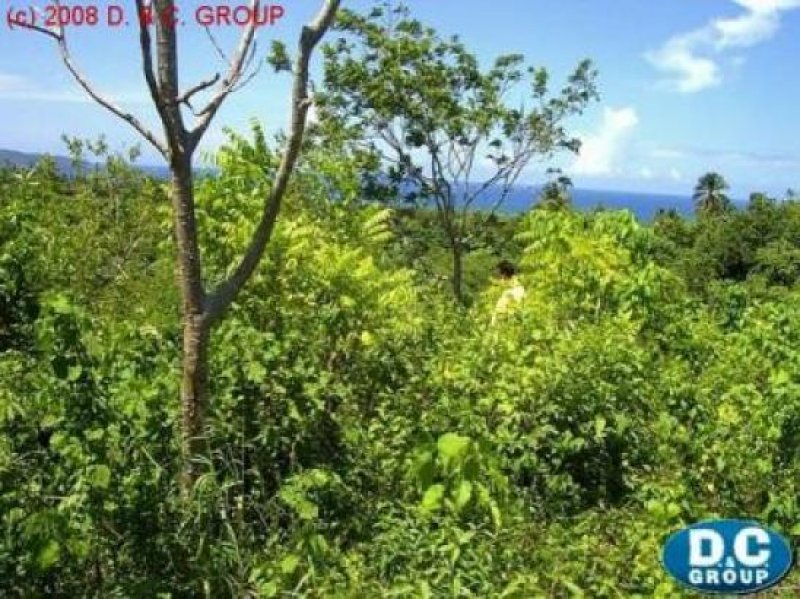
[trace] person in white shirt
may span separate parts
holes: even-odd
[[[492,318],[493,326],[501,316],[509,313],[518,307],[523,301],[525,294],[525,290],[517,276],[516,268],[509,260],[503,260],[498,264],[497,269],[499,277],[505,289],[498,300]]]

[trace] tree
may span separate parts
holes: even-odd
[[[729,185],[721,175],[715,172],[709,172],[699,178],[694,190],[693,198],[695,203],[697,213],[712,216],[718,216],[724,213],[730,209],[732,205],[730,200],[725,192],[729,189]]]
[[[345,35],[325,48],[325,88],[320,97],[320,117],[350,131],[357,144],[364,144],[379,155],[392,183],[434,206],[452,258],[452,288],[457,301],[462,301],[463,257],[469,246],[468,214],[476,207],[496,211],[528,164],[536,157],[548,157],[561,148],[576,152],[580,143],[565,132],[564,121],[580,112],[596,97],[595,70],[589,61],[581,62],[559,94],[550,95],[548,72],[542,68],[525,68],[522,55],[500,55],[489,69],[482,69],[477,58],[455,37],[444,40],[431,28],[410,17],[408,8],[386,3],[364,16],[343,10],[337,26]],[[525,83],[529,86],[514,105],[507,96]]]
[[[546,210],[564,210],[570,208],[572,203],[571,191],[573,187],[573,181],[568,177],[563,175],[559,175],[544,185],[539,195],[537,207]]]
[[[271,188],[264,200],[262,215],[244,254],[229,276],[209,291],[204,280],[195,209],[192,160],[197,147],[218,111],[229,96],[252,78],[251,66],[255,52],[256,19],[244,28],[234,54],[229,57],[227,74],[216,75],[182,91],[179,79],[178,29],[173,17],[176,13],[175,0],[134,0],[138,15],[140,51],[144,77],[163,130],[163,137],[151,130],[138,118],[98,92],[73,60],[63,25],[53,29],[30,24],[17,24],[48,36],[56,41],[64,65],[75,80],[93,100],[130,125],[165,158],[170,168],[174,230],[177,246],[178,282],[182,300],[183,340],[181,397],[184,462],[183,484],[186,489],[196,478],[196,458],[203,450],[208,343],[213,325],[219,321],[252,275],[267,247],[292,173],[300,152],[309,106],[309,64],[313,51],[331,25],[341,0],[324,0],[314,20],[302,28],[294,63],[291,120],[282,156]],[[271,62],[277,67],[287,61],[284,49],[276,44]],[[211,93],[205,107],[195,108],[191,102],[200,93]],[[251,0],[250,9],[254,15],[260,6],[260,0]],[[186,120],[187,109],[195,116],[194,124],[188,127]]]

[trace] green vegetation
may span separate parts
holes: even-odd
[[[729,186],[723,177],[717,173],[711,172],[704,175],[699,179],[695,189],[693,197],[695,201],[698,213],[703,214],[718,215],[724,212],[730,208],[731,204],[730,200],[725,193]]]
[[[682,523],[714,515],[756,517],[788,533],[798,525],[800,321],[796,288],[800,267],[800,204],[755,196],[746,209],[691,221],[665,214],[647,228],[626,213],[543,210],[484,223],[484,243],[467,255],[469,307],[453,304],[446,241],[430,234],[430,215],[423,211],[391,210],[363,202],[355,165],[317,149],[306,154],[266,263],[212,340],[207,468],[188,497],[180,496],[180,408],[177,398],[180,335],[166,187],[118,161],[69,181],[43,163],[33,170],[2,172],[2,311],[0,325],[0,500],[3,595],[182,596],[426,596],[671,596],[677,592],[657,563],[662,539]],[[244,243],[272,155],[261,145],[237,136],[219,156],[220,174],[198,183],[204,254],[212,274]],[[527,296],[517,309],[489,326],[502,286],[489,271],[501,257],[518,261]]]
[[[411,18],[408,8],[387,3],[364,17],[343,9],[338,17],[339,30],[347,35],[327,48],[325,66],[325,91],[317,97],[324,124],[340,133],[345,130],[352,145],[380,156],[391,182],[411,184],[411,194],[435,207],[436,220],[452,256],[451,283],[455,299],[464,301],[463,264],[470,233],[471,209],[488,198],[496,208],[500,206],[524,169],[535,158],[548,158],[560,150],[578,151],[579,141],[568,134],[565,121],[582,112],[597,95],[595,83],[596,71],[589,60],[581,62],[557,94],[552,94],[549,74],[545,68],[526,67],[522,55],[512,54],[497,57],[490,69],[482,70],[478,59],[456,37],[443,41],[434,30]]]
[[[724,201],[724,179],[710,175],[699,182],[697,219],[666,212],[646,226],[626,212],[578,213],[569,207],[569,181],[560,177],[544,190],[542,207],[517,217],[464,213],[462,302],[452,297],[452,243],[435,210],[388,206],[373,155],[359,151],[341,128],[326,131],[323,122],[303,151],[262,263],[210,337],[205,446],[195,482],[184,489],[180,384],[182,331],[169,184],[149,178],[100,143],[68,142],[77,165],[87,147],[102,164],[66,180],[46,161],[29,170],[0,169],[0,595],[14,597],[675,597],[682,593],[660,567],[660,549],[667,534],[687,523],[710,517],[753,517],[791,537],[800,531],[800,200],[777,201],[756,193],[742,210]],[[275,172],[278,154],[257,126],[252,136],[232,133],[216,157],[217,174],[195,181],[199,241],[208,280],[220,280],[248,244]],[[501,259],[516,263],[526,296],[500,316],[494,310],[508,283],[492,273]]]

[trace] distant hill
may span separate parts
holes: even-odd
[[[23,168],[29,168],[33,166],[46,156],[45,154],[20,152],[12,150],[0,149],[0,165]],[[62,156],[52,156],[59,170],[68,175],[73,174],[73,166],[71,161],[68,157]]]
[[[632,211],[641,221],[650,221],[660,209],[674,209],[683,215],[693,214],[693,202],[689,196],[658,194],[647,194],[635,192],[582,189],[573,189],[572,193],[574,205],[581,210],[590,210],[600,207],[612,209],[626,209]],[[538,197],[541,186],[517,185],[510,192],[502,208],[505,213],[520,213],[528,209]],[[0,165],[28,168],[36,164],[46,154],[29,153],[0,149]],[[165,179],[169,177],[169,172],[166,166],[140,165],[142,171],[154,177]],[[75,173],[71,160],[64,156],[52,156],[59,170],[69,177]],[[487,208],[493,204],[492,198],[487,196],[478,208]],[[95,163],[85,163],[84,168],[93,168]],[[214,172],[208,169],[201,169],[208,173]]]
[[[74,176],[74,167],[71,159],[67,156],[38,153],[29,153],[12,150],[0,149],[0,166],[7,166],[23,168],[30,168],[48,155],[54,160],[59,171],[69,177]],[[159,178],[168,178],[169,172],[167,166],[139,165],[139,169],[152,176]],[[84,161],[83,167],[88,169],[98,166],[94,163]]]

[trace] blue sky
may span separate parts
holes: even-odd
[[[755,189],[781,195],[788,187],[800,187],[800,121],[796,108],[800,94],[800,0],[495,0],[410,0],[414,14],[446,34],[457,33],[486,62],[500,53],[521,52],[534,64],[548,67],[557,83],[585,56],[593,59],[600,71],[601,101],[571,125],[584,141],[582,156],[557,160],[579,187],[685,194],[699,175],[708,170],[719,170],[731,183],[734,196],[743,197]],[[29,32],[8,30],[3,22],[0,41],[0,148],[63,153],[61,133],[91,138],[103,133],[115,148],[138,141],[134,131],[89,101],[61,67],[52,39]],[[135,28],[72,28],[67,33],[78,64],[99,89],[155,126],[140,72]],[[288,79],[265,71],[223,108],[204,146],[209,151],[223,139],[222,126],[244,129],[253,117],[275,132],[285,124],[288,112]],[[180,32],[184,85],[190,85],[224,67],[201,28],[189,20]],[[264,51],[274,36],[290,41],[317,6],[316,0],[284,0],[286,15],[277,26],[261,30],[259,48]],[[214,28],[221,44],[231,47],[235,42],[236,28]],[[184,0],[181,5],[188,16],[206,0]],[[527,182],[541,182],[543,165],[527,172]],[[371,0],[344,0],[344,4],[356,9],[370,6]],[[143,146],[146,162],[158,163],[156,154]],[[43,0],[14,0],[13,5],[44,4]],[[133,5],[133,0],[114,0],[125,8]],[[103,11],[109,0],[86,0],[97,2]]]

